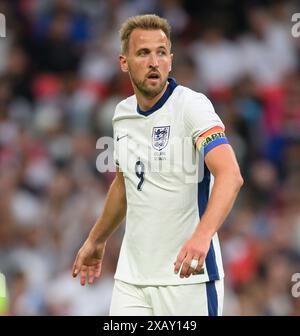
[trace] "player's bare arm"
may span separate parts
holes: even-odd
[[[192,236],[183,246],[177,257],[175,264],[175,273],[179,272],[181,265],[180,277],[188,277],[194,272],[199,273],[203,267],[204,262],[210,246],[211,239],[220,227],[231,210],[238,193],[243,183],[238,164],[234,153],[230,145],[224,144],[214,148],[206,155],[205,160],[206,165],[215,178],[214,183],[206,210]],[[198,265],[196,269],[190,267],[192,259],[198,260]]]
[[[79,251],[75,260],[73,267],[73,276],[76,277],[80,272],[80,284],[84,286],[87,280],[89,284],[93,283],[94,279],[99,277],[101,273],[101,267],[105,249],[105,245],[108,238],[117,228],[125,217],[127,207],[124,181],[123,174],[117,170],[116,176],[110,187],[102,214],[96,222],[91,231],[88,237]]]

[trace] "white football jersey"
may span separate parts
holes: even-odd
[[[123,173],[126,189],[127,205],[126,226],[118,263],[115,278],[135,285],[174,285],[198,283],[220,279],[224,276],[219,242],[217,234],[213,237],[206,260],[203,274],[192,275],[188,278],[182,278],[174,273],[174,263],[181,248],[194,231],[206,207],[212,185],[212,177],[198,151],[197,146],[202,149],[204,155],[214,147],[227,142],[224,132],[224,126],[207,97],[188,88],[176,84],[175,79],[169,78],[169,84],[163,96],[150,110],[143,112],[139,109],[135,95],[129,97],[118,104],[113,118],[114,140],[114,155],[115,163]]]

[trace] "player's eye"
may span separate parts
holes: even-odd
[[[165,56],[166,55],[166,51],[164,50],[159,50],[158,53],[159,56]]]
[[[138,53],[139,56],[146,56],[148,54],[147,50],[140,50]]]

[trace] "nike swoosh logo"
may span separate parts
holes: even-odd
[[[128,134],[122,136],[121,137],[117,136],[116,140],[119,141],[119,140],[128,136]]]

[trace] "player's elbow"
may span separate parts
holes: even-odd
[[[237,192],[240,190],[244,183],[244,180],[241,174],[239,169],[236,170],[232,172],[232,177],[233,185]]]
[[[238,193],[244,183],[244,180],[240,172],[239,167],[228,167],[228,169],[224,170],[222,174],[222,180],[227,184],[228,188],[229,188],[236,193]]]
[[[234,192],[232,193],[237,194],[240,190],[243,184],[244,184],[244,180],[239,170],[239,169],[234,168],[230,167],[230,168],[224,170],[214,175],[216,181],[221,184],[226,185],[226,189],[229,193]]]

